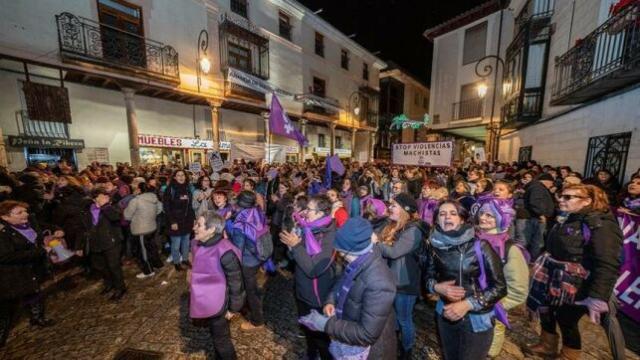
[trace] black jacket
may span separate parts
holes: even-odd
[[[422,190],[423,184],[422,178],[417,177],[407,181],[407,188],[408,192],[412,195],[414,199],[416,199],[420,198]]]
[[[622,232],[615,218],[609,210],[606,213],[592,211],[588,212],[571,214],[563,224],[557,224],[549,231],[546,241],[546,249],[556,260],[581,263],[591,274],[581,285],[575,300],[591,297],[608,301],[618,276],[618,272],[621,265],[620,258],[623,240]],[[583,224],[588,227],[591,234],[590,239],[586,240],[583,231]]]
[[[335,267],[333,263],[333,242],[335,238],[336,230],[335,224],[333,221],[329,226],[312,230],[316,239],[322,246],[322,251],[314,256],[307,255],[304,239],[297,245],[292,248],[290,253],[295,262],[295,282],[296,298],[315,308],[321,308],[332,289],[336,280]],[[313,286],[315,281],[317,286]],[[317,295],[315,289],[317,289]]]
[[[393,304],[396,293],[396,286],[392,274],[383,258],[378,247],[374,247],[372,257],[365,262],[356,275],[344,305],[342,319],[331,317],[326,324],[325,331],[330,337],[347,344],[361,346],[372,346],[368,359],[383,359],[396,360],[395,314],[393,308]],[[337,303],[335,297],[337,289],[333,289],[328,298],[327,303],[333,304]]]
[[[534,180],[525,186],[525,192],[523,197],[524,201],[523,213],[521,218],[539,218],[540,216],[544,216],[550,218],[554,215],[555,205],[551,192],[539,181]]]
[[[167,186],[163,199],[163,208],[167,218],[168,236],[180,236],[189,234],[192,232],[195,216],[192,205],[192,196],[189,184],[178,184],[174,183]],[[171,224],[178,224],[178,230],[171,230]]]
[[[102,208],[100,212],[97,224],[93,225],[90,204],[84,210],[82,215],[86,229],[85,236],[86,242],[83,246],[89,254],[93,252],[102,252],[113,248],[120,245],[123,239],[122,230],[120,226],[121,212],[117,205],[107,205]]]
[[[422,240],[429,233],[429,228],[427,224],[421,221],[412,221],[405,226],[405,228],[395,233],[395,242],[391,245],[387,245],[381,242],[379,244],[383,258],[387,259],[390,268],[395,278],[398,293],[414,295],[419,295],[420,289],[421,270],[418,261],[418,252]]]
[[[245,299],[245,294],[242,277],[242,270],[240,261],[233,251],[228,251],[220,257],[220,262],[226,278],[227,287],[225,297],[225,304],[219,313],[213,316],[220,316],[225,314],[227,310],[234,312],[239,312],[243,307]],[[217,235],[204,242],[197,242],[197,246],[209,247],[215,245],[222,239],[222,235]]]
[[[27,295],[33,294],[39,292],[39,286],[45,275],[47,260],[46,252],[42,246],[41,230],[33,220],[31,223],[33,228],[38,234],[35,244],[30,242],[16,230],[11,227],[7,222],[0,220],[0,299],[17,299]]]
[[[65,233],[65,241],[70,249],[79,250],[83,250],[83,246],[84,242],[83,235],[86,229],[81,216],[79,216],[90,203],[90,201],[82,191],[68,186],[58,193],[56,198],[54,210],[52,214],[52,223],[62,227]]]
[[[267,207],[267,214],[271,220],[271,226],[272,232],[279,232],[279,230],[282,226],[284,216],[287,211],[287,207],[293,203],[293,197],[289,194],[285,194],[276,202],[270,202]]]
[[[455,286],[462,286],[465,290],[465,298],[471,297],[481,306],[480,310],[470,312],[483,313],[491,311],[494,304],[507,295],[507,289],[500,258],[489,244],[482,240],[481,247],[488,286],[485,290],[481,290],[478,281],[480,274],[479,262],[474,249],[475,237],[458,245],[454,245],[447,248],[439,248],[433,245],[433,237],[438,232],[442,233],[436,225],[429,249],[432,257],[428,263],[426,273],[427,289],[432,289],[435,284],[455,279]],[[450,236],[455,238],[463,233],[464,228],[457,232],[446,232]],[[449,302],[444,297],[445,304]]]

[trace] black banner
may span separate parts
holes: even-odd
[[[45,137],[14,136],[13,136],[8,136],[9,146],[14,147],[23,147],[46,148],[62,148],[81,149],[85,147],[84,140],[80,139],[53,138]]]

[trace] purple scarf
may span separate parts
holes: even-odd
[[[94,203],[95,204],[92,204],[90,208],[90,212],[92,216],[92,222],[93,226],[96,226],[99,220],[99,217],[101,209]]]
[[[322,248],[320,243],[316,239],[313,233],[314,229],[325,227],[329,225],[333,220],[331,216],[326,216],[319,219],[311,222],[307,222],[299,213],[294,213],[293,217],[297,223],[302,229],[304,234],[304,239],[306,251],[309,256],[313,256],[321,252]]]
[[[224,219],[226,219],[227,214],[232,211],[231,205],[227,204],[225,206],[216,210],[216,213]]]
[[[373,198],[371,195],[367,195],[364,197],[360,198],[360,216],[363,216],[364,214],[365,208],[367,204],[367,202]]]
[[[624,213],[616,210],[616,214],[623,233],[623,253],[624,261],[620,269],[620,276],[615,286],[615,293],[621,306],[620,310],[637,322],[640,322],[640,310],[634,306],[640,299],[634,294],[633,290],[640,278],[640,251],[639,247],[640,215]],[[628,208],[638,210],[632,203],[636,200],[625,199],[624,206]]]
[[[37,237],[37,232],[33,229],[29,223],[25,223],[27,224],[19,225],[11,225],[11,227],[17,231],[30,242],[30,243],[35,244]]]
[[[257,242],[257,237],[258,231],[262,229],[265,225],[265,221],[264,216],[258,209],[254,207],[254,208],[245,209],[239,212],[233,224],[233,228],[239,230],[252,241],[255,243]]]
[[[438,200],[430,198],[423,198],[419,200],[419,214],[422,220],[432,227],[434,220],[434,212],[439,204]]]
[[[342,279],[340,280],[340,284],[336,293],[336,302],[335,311],[337,319],[342,319],[342,315],[343,311],[347,298],[349,292],[353,285],[356,274],[360,271],[358,271],[364,264],[372,255],[372,252],[367,252],[357,258],[346,266]]]
[[[506,232],[496,234],[492,234],[484,232],[477,232],[477,237],[478,239],[487,241],[498,254],[501,259],[505,259],[505,244],[509,237],[509,234]]]
[[[344,206],[347,211],[348,215],[351,216],[351,209],[353,197],[353,195],[352,191],[343,191],[340,193],[340,197],[344,200],[343,201]]]

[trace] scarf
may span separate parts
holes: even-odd
[[[264,215],[255,207],[253,208],[244,209],[239,212],[233,224],[233,229],[238,229],[253,242],[256,243],[257,241],[257,235],[260,230],[265,226],[265,222]]]
[[[30,243],[35,244],[37,237],[37,232],[33,229],[29,223],[25,223],[27,224],[17,225],[11,225],[11,227],[17,231],[30,242]]]
[[[216,213],[224,219],[225,219],[227,214],[232,211],[232,207],[228,204],[225,204],[225,206],[216,210]]]
[[[493,234],[486,232],[477,232],[477,237],[478,239],[487,241],[498,254],[501,259],[505,259],[505,243],[509,238],[509,234],[506,232],[501,233]]]
[[[372,256],[373,252],[369,251],[368,252],[359,256],[345,267],[344,273],[336,292],[336,304],[335,311],[337,319],[342,319],[343,310],[347,299],[348,294],[354,283],[355,277],[366,261]]]
[[[366,206],[368,202],[369,201],[374,198],[370,194],[360,198],[360,216],[363,216],[365,209]]]
[[[320,243],[316,239],[312,230],[324,227],[330,225],[333,220],[331,216],[326,216],[314,221],[310,222],[306,221],[299,213],[294,213],[293,217],[298,225],[302,228],[303,232],[306,251],[309,256],[313,256],[321,252],[322,248]]]
[[[623,206],[628,209],[635,213],[640,213],[640,197],[632,199],[633,198],[628,197],[623,200]]]
[[[431,243],[434,247],[442,250],[446,250],[452,247],[456,246],[461,245],[470,241],[475,237],[474,230],[470,225],[464,224],[461,228],[457,230],[447,231],[446,232],[441,229],[440,225],[436,225],[436,228],[433,233],[431,239]]]
[[[422,220],[432,227],[434,220],[434,212],[439,204],[438,200],[430,198],[424,198],[420,200],[419,209],[419,214]]]
[[[92,222],[93,226],[96,226],[99,220],[99,217],[101,209],[94,203],[92,205],[91,203],[90,211],[92,218]]]
[[[341,191],[340,193],[340,197],[341,199],[342,197],[344,206],[349,216],[350,214],[351,216],[351,209],[353,197],[353,192],[350,190],[347,191]]]

